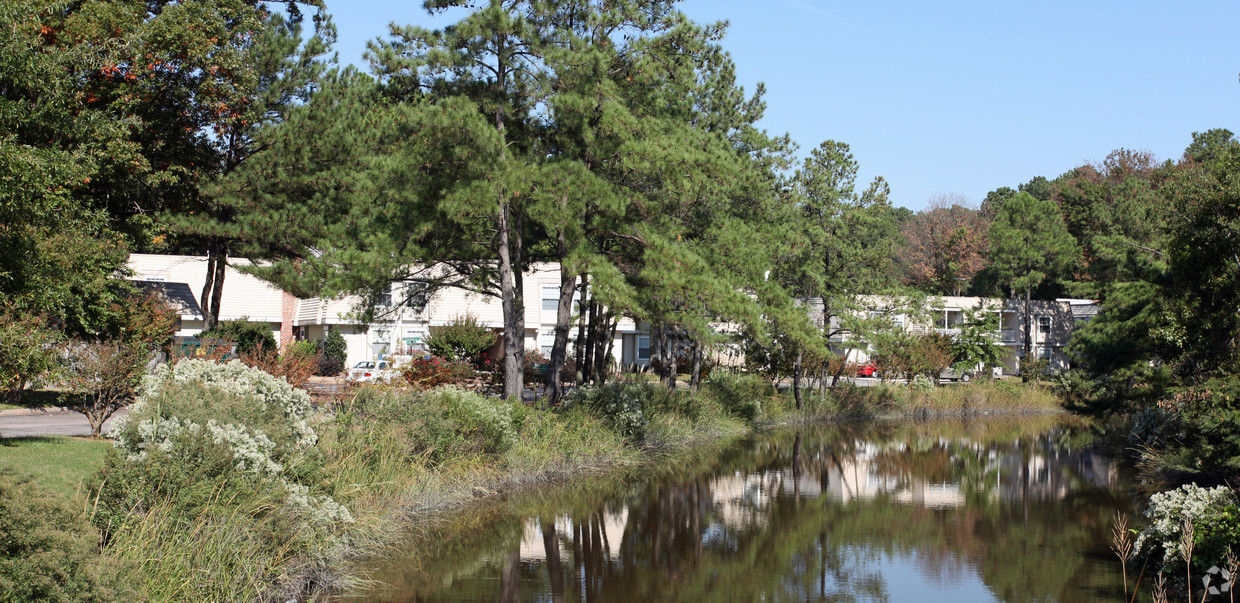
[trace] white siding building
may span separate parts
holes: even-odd
[[[347,366],[384,354],[417,352],[432,330],[468,314],[496,332],[497,340],[503,329],[503,315],[499,299],[458,288],[447,288],[432,294],[421,313],[402,308],[380,322],[363,325],[353,316],[360,300],[347,298],[333,300],[317,298],[299,299],[267,282],[232,268],[248,264],[248,259],[230,258],[225,277],[220,316],[222,322],[244,319],[269,324],[275,337],[283,346],[295,339],[322,340],[331,326],[343,333],[348,346]],[[132,254],[128,262],[135,281],[148,287],[159,285],[180,307],[182,325],[177,336],[194,336],[202,331],[203,317],[197,301],[205,283],[207,260],[201,256]],[[525,323],[525,347],[549,354],[553,342],[560,277],[558,264],[538,264],[524,277]],[[624,344],[637,345],[636,324],[625,318],[618,325],[613,346],[613,356],[620,367],[622,358],[639,356],[636,350],[627,350]],[[404,293],[395,286],[392,295],[397,302]],[[575,322],[569,340],[576,338]]]

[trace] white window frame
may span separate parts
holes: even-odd
[[[1052,330],[1052,317],[1048,315],[1039,315],[1036,317],[1037,321],[1038,335],[1049,336]]]
[[[650,361],[650,337],[647,335],[638,335],[636,338],[635,360],[640,361]],[[644,340],[645,356],[642,355],[643,342]]]
[[[560,286],[541,285],[541,308],[543,312],[549,312],[554,313],[558,312],[558,307],[560,291]],[[551,292],[551,297],[547,297],[549,292]]]

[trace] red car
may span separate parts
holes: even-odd
[[[876,376],[877,372],[877,367],[872,363],[868,363],[860,366],[857,370],[857,376],[864,377],[872,377]]]

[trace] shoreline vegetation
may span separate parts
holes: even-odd
[[[1062,412],[1059,400],[1043,386],[1004,381],[925,389],[886,385],[864,388],[845,385],[805,398],[804,409],[796,409],[790,392],[778,392],[767,379],[750,375],[716,372],[697,392],[622,379],[599,388],[578,388],[557,408],[506,401],[451,387],[420,391],[387,387],[361,387],[315,409],[306,393],[245,365],[185,361],[151,376],[126,420],[113,429],[116,447],[108,451],[100,469],[74,496],[49,496],[39,478],[0,474],[0,513],[45,522],[21,543],[32,555],[5,563],[27,563],[25,577],[49,572],[57,579],[0,585],[40,601],[317,599],[364,587],[369,578],[357,564],[400,543],[413,522],[448,515],[474,501],[530,488],[646,468],[714,448],[744,434],[804,422],[904,417],[919,418],[989,414]]]

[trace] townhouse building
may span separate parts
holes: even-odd
[[[426,297],[420,311],[399,307],[405,295],[417,295],[397,285],[379,302],[391,304],[394,311],[384,313],[383,320],[364,324],[355,315],[361,299],[298,298],[263,280],[236,269],[251,264],[247,259],[230,258],[225,277],[219,320],[224,321],[246,320],[267,323],[281,347],[295,340],[322,340],[332,327],[340,331],[347,343],[347,366],[385,354],[417,354],[435,327],[447,325],[457,318],[470,315],[497,334],[497,345],[491,352],[498,357],[504,317],[499,299],[458,288],[444,288]],[[203,329],[203,315],[198,300],[205,282],[207,259],[203,256],[132,254],[128,263],[134,281],[143,289],[160,291],[176,307],[181,319],[178,337],[196,337]],[[558,263],[536,264],[524,277],[525,321],[525,347],[549,354],[553,343],[560,279]],[[635,322],[625,319],[618,323],[611,351],[618,366],[624,358],[649,357],[648,338],[641,340]],[[637,348],[644,341],[644,352]]]
[[[881,296],[868,296],[863,299],[864,311],[872,315],[885,314],[897,327],[918,334],[934,332],[953,337],[959,336],[970,312],[981,312],[995,315],[993,336],[1004,350],[1002,365],[999,370],[1002,374],[1015,375],[1020,373],[1020,362],[1025,350],[1025,304],[1023,300],[964,296],[941,296],[928,298],[925,308],[915,313],[904,310],[899,299]],[[1052,370],[1070,369],[1067,347],[1075,330],[1097,314],[1098,308],[1094,300],[1061,298],[1052,300],[1031,300],[1029,304],[1030,323],[1029,346],[1031,356],[1047,361]],[[863,363],[868,361],[871,350],[867,342],[839,327],[839,320],[833,318],[831,347],[839,353],[848,354],[853,362]],[[811,303],[810,312],[822,316],[822,305],[820,300]]]

